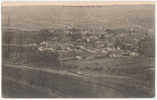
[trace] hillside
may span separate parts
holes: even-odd
[[[113,6],[107,6],[101,7],[103,6],[97,7],[73,7],[53,6],[32,6],[26,7],[28,6],[12,7],[3,7],[2,10],[2,19],[3,27],[7,26],[8,21],[8,16],[10,16],[10,20],[11,26],[13,26],[20,29],[31,30],[37,30],[45,28],[62,28],[66,26],[64,25],[72,25],[76,27],[86,28],[96,30],[103,28],[118,28],[137,27],[141,27],[145,29],[149,29],[154,30],[154,5],[115,5]]]

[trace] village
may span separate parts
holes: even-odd
[[[67,27],[63,29],[44,29],[37,31],[27,31],[7,30],[3,36],[5,38],[3,44],[12,45],[26,46],[28,48],[30,47],[37,48],[37,51],[50,56],[51,54],[55,52],[58,56],[60,61],[75,60],[79,60],[88,59],[86,60],[101,58],[107,58],[105,57],[112,58],[131,57],[146,56],[150,57],[154,56],[154,50],[155,49],[150,47],[152,46],[154,47],[154,37],[150,35],[144,30],[145,31],[138,29],[134,28],[126,29],[112,29],[104,28],[101,30],[82,29],[73,27],[67,28]],[[10,35],[14,32],[14,37],[11,36]],[[9,35],[11,38],[12,39],[9,39]],[[7,42],[10,41],[10,43]]]
[[[43,33],[43,37],[45,37],[45,40],[39,42],[39,51],[49,50],[51,51],[55,50],[60,54],[61,58],[70,59],[70,58],[79,60],[80,59],[87,59],[106,57],[116,57],[133,56],[135,56],[133,57],[142,55],[142,52],[141,50],[144,48],[142,43],[147,42],[149,42],[151,45],[151,41],[145,38],[151,38],[147,35],[143,34],[143,37],[142,35],[139,37],[135,35],[140,33],[136,33],[136,31],[132,30],[133,31],[128,31],[128,33],[124,33],[123,31],[120,33],[118,33],[109,29],[107,29],[97,34],[93,32],[84,31],[74,28],[72,28],[65,31],[58,30],[56,31],[50,32],[47,30],[42,31],[45,32],[47,31],[47,35]],[[150,52],[149,48],[145,48],[148,50],[143,51],[143,53],[145,53]],[[146,55],[152,55],[150,54],[143,54]],[[130,39],[128,38],[133,37]],[[33,44],[36,45],[38,44]]]

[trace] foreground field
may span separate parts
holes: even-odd
[[[62,67],[63,68],[59,70],[42,67],[42,68],[11,64],[3,64],[3,96],[6,97],[55,97],[53,98],[60,97],[73,97],[71,98],[80,97],[105,97],[103,98],[110,97],[154,97],[154,76],[155,72],[154,67],[154,58],[139,57],[133,58],[129,58],[108,58],[88,60],[80,61],[82,60],[68,61],[64,62]]]
[[[99,59],[85,60],[76,60],[63,62],[65,66],[62,66],[68,70],[77,72],[76,71],[77,69],[78,73],[81,73],[88,74],[96,76],[111,75],[125,76],[135,78],[135,79],[139,79],[144,81],[148,81],[155,79],[151,76],[153,76],[155,68],[154,66],[155,64],[154,58],[152,57],[123,57],[119,58],[103,58]]]

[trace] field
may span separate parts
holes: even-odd
[[[63,63],[67,66],[63,66],[64,68],[57,70],[51,68],[45,68],[29,67],[21,65],[17,65],[5,64],[3,66],[3,75],[4,81],[3,85],[7,83],[9,87],[3,89],[5,95],[11,97],[38,97],[38,95],[42,93],[41,97],[97,97],[153,97],[154,93],[154,63],[154,58],[140,57],[135,58],[122,58],[114,59],[112,58],[98,59],[87,61],[68,61]],[[42,88],[45,91],[38,92],[32,92]],[[29,87],[30,90],[20,89],[21,85],[24,88]],[[19,91],[23,91],[22,94],[15,93]],[[27,91],[30,91],[33,93],[29,95]],[[52,91],[52,95],[46,95],[47,93],[50,94]],[[16,88],[16,91],[11,89]],[[93,89],[90,92],[89,89]],[[32,89],[32,87],[36,87]],[[108,91],[107,93],[104,91]]]

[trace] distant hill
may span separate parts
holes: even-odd
[[[7,27],[8,20],[8,16],[10,16],[10,22],[12,26],[20,29],[31,30],[37,30],[45,28],[61,28],[66,26],[64,25],[71,25],[82,28],[86,28],[95,30],[103,28],[122,28],[135,27],[139,27],[150,30],[154,30],[154,6],[152,5],[111,5],[113,6],[95,7],[73,7],[53,6],[30,6],[10,7],[3,7],[2,10],[2,21],[3,27]]]

